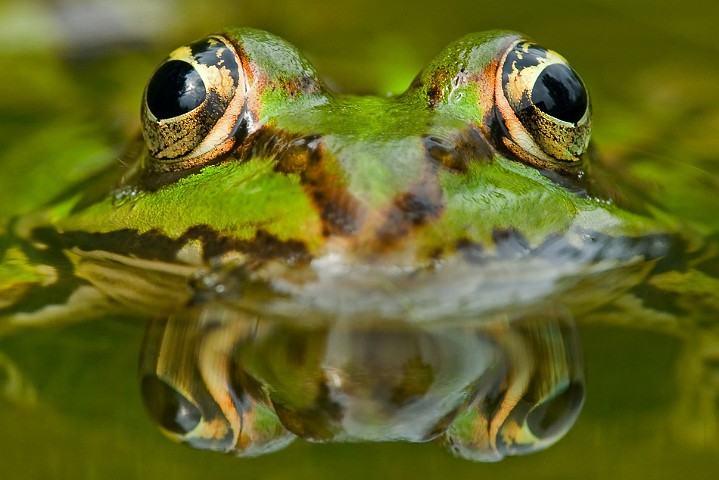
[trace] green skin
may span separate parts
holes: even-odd
[[[537,166],[509,152],[493,136],[492,68],[519,36],[508,31],[471,34],[448,46],[419,75],[403,95],[382,98],[336,94],[326,87],[303,55],[282,39],[261,31],[240,28],[222,34],[242,56],[247,79],[246,117],[248,134],[208,163],[181,169],[166,168],[140,139],[131,145],[120,167],[113,165],[68,188],[47,206],[9,221],[0,240],[0,334],[27,327],[121,315],[155,318],[187,313],[203,304],[288,318],[360,319],[381,317],[434,324],[446,319],[480,321],[502,312],[513,319],[538,302],[557,302],[575,315],[615,301],[616,307],[601,320],[625,323],[630,318],[676,335],[696,339],[695,318],[658,312],[635,296],[636,286],[648,285],[681,307],[689,303],[697,313],[718,311],[719,282],[701,263],[711,262],[712,247],[696,229],[612,185],[601,161],[586,154],[573,165]],[[709,328],[696,359],[717,345],[716,336]],[[711,405],[716,389],[694,393]],[[57,175],[52,164],[45,175]]]
[[[480,252],[481,258],[499,258],[497,243],[507,239],[530,251],[557,235],[580,250],[589,243],[600,244],[608,239],[648,237],[675,233],[682,225],[654,208],[650,216],[623,209],[593,173],[602,167],[582,158],[580,175],[566,175],[572,189],[534,167],[509,157],[487,139],[487,100],[477,86],[486,70],[519,37],[506,31],[467,35],[441,52],[401,96],[382,98],[333,94],[320,80],[312,67],[293,46],[265,32],[239,28],[225,34],[243,54],[252,72],[247,103],[254,132],[219,160],[175,175],[153,172],[148,151],[123,161],[124,169],[111,168],[80,185],[70,187],[60,201],[13,222],[0,278],[0,291],[10,292],[4,305],[13,316],[44,306],[25,301],[38,289],[70,283],[60,268],[30,259],[38,253],[20,242],[38,242],[62,256],[72,249],[71,262],[77,267],[87,252],[107,252],[152,262],[152,269],[178,273],[185,279],[211,265],[233,263],[274,289],[282,282],[296,286],[319,274],[316,260],[331,257],[350,267],[397,267],[411,271],[453,262],[467,265],[466,258]],[[102,280],[74,272],[115,300],[122,296],[109,293]],[[597,259],[592,257],[574,262],[573,275]],[[446,147],[431,151],[427,138]],[[169,303],[176,306],[177,295],[168,291]],[[82,310],[78,303],[69,314],[76,317]],[[472,275],[485,275],[475,264]]]
[[[380,222],[357,217],[398,216],[396,223],[407,222],[412,213],[396,212],[399,195],[436,186],[428,183],[437,182],[444,200],[429,212],[419,212],[428,219],[411,220],[424,226],[411,232],[420,253],[410,261],[413,266],[434,252],[452,250],[456,241],[465,240],[492,246],[492,231],[497,228],[515,228],[534,245],[553,233],[564,233],[576,228],[630,236],[666,231],[667,226],[628,212],[601,199],[576,196],[532,169],[494,154],[492,161],[467,157],[465,170],[461,175],[454,169],[441,169],[428,162],[421,137],[433,135],[453,141],[471,121],[481,127],[484,113],[477,108],[477,93],[471,83],[456,88],[440,84],[443,94],[434,110],[425,108],[430,101],[427,85],[439,71],[448,79],[457,75],[461,59],[467,71],[479,71],[497,56],[497,34],[469,36],[447,48],[420,76],[420,81],[399,97],[384,98],[335,95],[320,83],[312,67],[289,45],[275,37],[259,32],[243,30],[234,33],[259,76],[254,109],[260,122],[290,138],[321,134],[324,167],[316,173],[324,183],[316,188],[343,198],[352,198],[354,205],[334,213],[342,218],[329,221],[328,205],[337,198],[318,201],[313,187],[299,175],[276,171],[283,160],[280,155],[258,155],[209,167],[154,192],[143,193],[119,206],[112,194],[76,213],[68,214],[76,198],[49,210],[49,220],[60,231],[109,232],[127,228],[142,233],[154,230],[174,240],[196,225],[207,225],[221,237],[252,241],[260,228],[281,241],[302,241],[311,257],[322,256],[334,234],[352,239],[352,250],[384,250],[386,241],[403,241],[402,234],[382,236]],[[296,92],[292,83],[307,75],[317,84],[314,92]],[[134,189],[131,179],[120,188]]]

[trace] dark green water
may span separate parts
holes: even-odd
[[[81,167],[91,169],[116,155],[123,140],[137,128],[140,95],[148,74],[172,47],[231,24],[265,28],[286,38],[305,51],[330,82],[346,92],[402,91],[422,65],[447,43],[468,32],[496,28],[519,30],[568,57],[593,94],[595,141],[605,156],[643,180],[643,188],[661,196],[672,212],[713,230],[719,226],[716,169],[719,164],[719,70],[716,25],[719,8],[697,0],[648,2],[610,0],[538,2],[362,2],[158,2],[150,6],[131,1],[115,13],[102,2],[4,2],[0,7],[0,139],[0,169],[3,191],[0,218],[26,210],[53,196],[52,185],[32,179],[35,162],[54,162],[62,169],[63,159],[82,157]],[[10,358],[21,374],[21,384],[0,376],[0,388],[12,388],[13,401],[0,399],[0,470],[2,478],[350,478],[584,478],[588,479],[673,478],[711,479],[719,473],[719,403],[712,389],[719,384],[717,368],[699,369],[691,353],[701,347],[696,341],[648,331],[639,323],[604,322],[599,315],[577,319],[586,358],[587,401],[576,424],[563,440],[546,451],[493,464],[478,464],[456,459],[434,444],[311,444],[299,441],[279,453],[255,459],[242,459],[189,449],[166,440],[149,420],[139,394],[137,368],[144,328],[140,322],[111,320],[82,325],[46,327],[0,339],[0,362]],[[93,34],[77,5],[111,25]],[[701,321],[712,326],[719,312],[716,305],[700,315]],[[78,24],[62,23],[68,11]]]

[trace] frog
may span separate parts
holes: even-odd
[[[683,336],[687,322],[667,321],[636,297],[644,284],[682,298],[699,298],[710,310],[716,301],[716,278],[695,266],[712,261],[714,247],[704,234],[633,193],[618,188],[591,143],[592,103],[584,82],[561,55],[508,30],[469,34],[446,47],[417,75],[405,92],[384,97],[343,94],[332,91],[303,54],[288,42],[266,31],[240,27],[215,34],[173,50],[150,77],[141,100],[142,135],[130,141],[122,159],[70,186],[45,206],[7,221],[0,239],[0,335],[43,326],[118,316],[151,319],[197,312],[198,319],[218,305],[233,316],[300,322],[360,322],[370,319],[399,319],[419,325],[505,321],[544,303],[559,304],[575,316],[609,304],[616,310],[608,319],[641,318],[654,327]],[[537,443],[525,423],[505,435],[499,444]]]

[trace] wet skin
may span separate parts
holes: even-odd
[[[308,61],[290,44],[267,32],[239,28],[203,39],[173,51],[149,79],[140,108],[144,135],[130,144],[122,162],[68,189],[46,207],[12,220],[0,245],[4,261],[0,270],[0,331],[116,315],[164,319],[218,304],[246,320],[247,315],[296,321],[353,322],[384,318],[420,324],[473,320],[505,311],[507,318],[522,317],[521,310],[543,301],[559,302],[571,312],[586,311],[631,291],[645,279],[677,267],[676,253],[697,252],[702,241],[689,228],[652,205],[640,205],[612,185],[611,177],[590,149],[591,103],[585,85],[562,57],[507,31],[471,34],[448,46],[421,71],[403,94],[387,97],[336,94],[324,84]]]

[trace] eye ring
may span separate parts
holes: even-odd
[[[582,163],[582,158],[588,147],[591,133],[591,104],[587,90],[583,82],[562,56],[525,40],[518,40],[509,47],[501,58],[496,71],[495,92],[495,105],[504,126],[495,137],[495,141],[522,160],[537,167],[561,171],[575,171]]]
[[[179,48],[172,52],[152,75],[144,91],[141,112],[143,134],[149,153],[148,169],[159,172],[176,171],[203,165],[229,150],[236,142],[235,135],[242,123],[248,121],[246,93],[248,88],[247,76],[242,60],[231,43],[222,36],[209,37]]]

